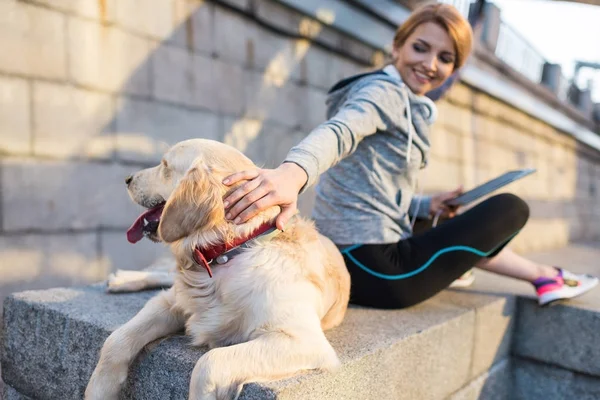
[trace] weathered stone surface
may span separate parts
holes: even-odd
[[[114,21],[118,0],[27,0],[30,2],[37,4],[43,5],[57,11],[72,13],[76,15],[104,22],[110,22]]]
[[[98,242],[96,233],[34,234],[0,235],[0,274],[2,278],[0,284],[0,299],[4,299],[9,294],[20,289],[25,286],[31,289],[46,289],[52,287],[92,283],[104,278],[107,273],[107,265],[100,260],[98,252]]]
[[[161,41],[169,37],[173,30],[173,11],[174,9],[172,0],[154,0],[151,5],[142,6],[137,0],[118,0],[116,3],[116,23],[130,30],[140,34],[148,36]]]
[[[77,84],[106,91],[148,96],[151,94],[150,55],[153,47],[150,40],[136,36],[113,25],[107,26],[97,22],[71,17],[68,20],[69,71],[71,79]]]
[[[153,163],[159,161],[166,150],[171,146],[180,141],[193,138],[205,138],[218,140],[222,138],[218,116],[206,111],[183,108],[168,104],[125,97],[121,97],[118,102],[115,127],[117,139],[117,154],[120,159]]]
[[[407,310],[393,311],[352,308],[342,326],[327,333],[344,366],[333,374],[314,373],[263,385],[247,385],[241,398],[246,400],[270,398],[291,399],[317,398],[322,399],[350,399],[385,398],[391,393],[405,393],[407,398],[444,398],[462,387],[468,380],[474,317],[472,312],[459,307],[433,300]],[[10,297],[5,304],[5,331],[3,361],[3,375],[6,382],[21,393],[41,400],[59,398],[66,400],[80,398],[96,362],[99,349],[108,333],[132,317],[155,292],[119,295],[104,294],[102,286],[81,288],[59,289],[37,292],[24,292]],[[124,397],[132,399],[167,398],[187,398],[190,373],[204,350],[191,348],[186,337],[176,335],[149,345],[130,368],[130,376]],[[34,383],[26,377],[33,374],[37,377]]]
[[[58,157],[83,159],[89,157],[104,159],[111,159],[115,148],[115,139],[111,123],[114,114],[115,102],[111,95],[76,88],[69,85],[50,83],[38,81],[33,83],[33,121],[34,153],[38,155]]]
[[[139,213],[139,208],[132,203],[127,194],[123,179],[136,168],[113,164],[52,161],[42,161],[29,158],[7,158],[2,161],[3,207],[3,226],[5,231],[11,231],[32,229],[43,230],[96,228],[101,226],[117,228],[127,228]]]
[[[26,80],[18,78],[0,77],[0,152],[5,152],[11,154],[24,154],[30,152],[31,142],[30,111],[30,95],[29,84]]]
[[[133,270],[140,270],[148,267],[163,255],[169,252],[168,246],[161,243],[154,243],[146,239],[139,242],[133,245],[126,240],[126,231],[121,232],[100,232],[100,239],[101,260],[107,271],[113,272],[118,269]],[[129,222],[133,223],[134,219]]]
[[[511,399],[518,400],[575,399],[580,400],[595,400],[600,398],[600,379],[597,377],[579,374],[573,372],[568,370],[525,360],[517,358],[513,363],[513,370],[512,372],[514,384]]]
[[[24,2],[12,1],[0,1],[0,49],[0,71],[22,75],[52,79],[65,79],[67,75],[67,54],[65,46],[65,15],[55,11],[39,7]]]
[[[474,379],[465,386],[448,398],[447,400],[509,400],[513,399],[512,395],[511,362],[509,359],[504,359],[496,363],[491,368]]]

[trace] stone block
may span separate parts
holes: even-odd
[[[246,117],[263,121],[270,120],[284,125],[290,127],[298,127],[306,113],[306,103],[301,101],[301,94],[298,85],[291,82],[283,82],[270,76],[266,76],[252,71],[246,71],[245,82],[245,89]]]
[[[590,400],[594,400],[600,398],[600,378],[575,373],[571,371],[549,365],[542,364],[522,359],[518,359],[513,362],[513,368],[514,390],[511,398],[517,400],[573,399]]]
[[[69,68],[71,79],[76,83],[80,85],[114,93],[125,93],[145,96],[149,96],[151,91],[150,58],[152,47],[149,40],[135,36],[114,26],[106,26],[96,22],[70,17],[68,23]]]
[[[520,312],[516,324],[514,354],[518,356],[551,364],[567,369],[599,377],[600,373],[600,366],[597,362],[600,358],[600,338],[597,334],[600,329],[600,320],[598,316],[600,309],[600,302],[585,301],[600,298],[599,291],[593,291],[583,296],[572,300],[566,305],[557,305],[549,309],[538,308],[532,301],[519,300]],[[547,343],[553,343],[551,352],[548,348]]]
[[[302,26],[303,22],[308,19],[305,15],[294,10],[288,6],[277,2],[261,1],[256,1],[253,8],[254,13],[259,20],[264,21],[273,26],[277,30],[285,32],[291,35],[297,35],[301,34]]]
[[[167,39],[172,33],[174,28],[173,24],[174,18],[173,13],[174,9],[172,0],[155,0],[150,4],[143,6],[136,0],[120,0],[116,2],[116,23],[126,29],[151,38],[161,41]]]
[[[224,62],[219,59],[214,59],[212,64],[214,73],[212,80],[215,90],[214,92],[216,96],[209,97],[208,93],[203,95],[214,105],[216,99],[219,112],[226,115],[237,116],[241,115],[244,111],[245,106],[244,101],[245,73],[244,68],[236,64]]]
[[[468,292],[458,289],[450,289],[442,292],[435,297],[436,301],[457,306],[474,311],[475,315],[475,323],[472,346],[472,357],[470,369],[470,379],[474,379],[481,375],[509,357],[512,343],[512,335],[516,311],[515,296],[486,294],[479,292]]]
[[[301,124],[302,131],[308,134],[319,125],[326,121],[326,101],[327,95],[324,91],[310,87],[298,87],[299,93],[303,98],[302,102],[305,103],[306,113],[306,117],[302,119]]]
[[[473,313],[458,307],[433,300],[406,310],[397,311],[351,308],[341,326],[327,333],[327,337],[338,352],[343,365],[336,373],[310,373],[272,383],[246,385],[239,399],[344,399],[387,398],[390,393],[401,393],[408,399],[428,398],[441,399],[455,392],[467,382],[473,327]],[[28,292],[12,295],[5,303],[4,324],[5,338],[2,364],[6,383],[26,395],[36,398],[80,399],[95,364],[99,349],[109,333],[131,318],[155,292],[115,295],[104,294],[102,284],[94,287],[49,290],[41,292]],[[187,398],[190,375],[195,363],[205,350],[191,347],[187,338],[179,334],[151,343],[132,365],[123,397],[134,399]],[[29,376],[36,376],[35,382]]]
[[[33,77],[63,80],[67,78],[67,58],[65,22],[65,15],[52,10],[17,1],[0,1],[0,58],[0,71]]]
[[[455,393],[446,400],[507,400],[512,399],[512,394],[511,363],[509,359],[504,359],[495,364],[487,371],[482,374]]]
[[[205,56],[193,54],[185,49],[163,45],[158,48],[152,55],[153,63],[153,95],[156,99],[197,108],[204,108],[214,111],[218,111],[218,103],[216,99],[218,83],[215,79],[216,71],[213,59]],[[235,75],[231,80],[235,80]]]
[[[158,162],[169,147],[180,141],[192,138],[205,138],[217,140],[221,140],[222,136],[219,125],[219,119],[217,115],[204,111],[187,109],[166,104],[124,97],[118,99],[118,110],[116,116],[117,155],[120,159],[143,162]]]
[[[17,78],[5,77],[0,77],[0,153],[17,154],[29,153],[31,149],[30,105],[30,88],[29,83],[25,80]]]
[[[138,206],[134,206],[127,194],[124,182],[124,178],[131,173],[132,168],[113,164],[53,161],[46,161],[22,158],[7,158],[2,161],[3,207],[3,227],[4,231],[36,230],[79,229],[96,228],[102,226],[116,228],[127,228],[139,213]]]
[[[214,39],[213,48],[216,54],[226,62],[233,62],[239,65],[247,65],[252,57],[252,45],[253,39],[256,35],[255,27],[248,19],[234,12],[221,7],[216,7],[214,15]]]
[[[4,385],[2,398],[5,400],[32,400],[32,399],[28,397],[23,395],[8,385]]]
[[[419,183],[419,190],[423,190],[427,193],[432,193],[441,191],[452,190],[462,184],[462,169],[459,163],[451,161],[446,161],[432,157],[431,156],[428,166],[422,171]]]
[[[140,270],[148,267],[161,257],[169,252],[168,247],[161,243],[154,243],[149,240],[145,239],[133,245],[127,242],[125,230],[117,232],[100,232],[100,238],[101,260],[106,267],[106,271],[113,272],[118,269],[135,270]],[[134,219],[129,222],[133,223]],[[103,275],[102,279],[106,278]]]
[[[68,233],[66,234],[36,234],[4,235],[0,236],[0,270],[2,278],[0,284],[0,301],[13,292],[28,289],[45,289],[51,287],[95,282],[105,277],[107,272],[106,265],[101,262],[98,256],[97,245],[97,237],[95,233]]]
[[[293,40],[276,34],[257,25],[253,30],[254,35],[251,43],[252,55],[248,65],[255,70],[264,71],[264,76],[282,85],[291,80],[299,81],[301,73],[300,63],[308,48],[309,44],[307,40]]]
[[[33,85],[33,118],[34,154],[64,158],[81,158],[90,157],[108,159],[112,157],[115,147],[115,140],[111,124],[113,117],[115,105],[111,95],[78,88],[68,85],[35,81]]]
[[[469,108],[474,104],[474,92],[470,88],[463,84],[459,83],[452,86],[452,87],[447,94],[446,98],[449,102]]]
[[[213,3],[202,0],[193,1],[187,0],[174,0],[174,18],[175,24],[173,32],[167,40],[168,43],[177,46],[208,55],[213,54],[215,7]]]
[[[103,22],[113,22],[115,18],[116,8],[118,0],[36,0],[28,0],[28,1],[36,4],[40,4],[55,10],[69,13]]]
[[[3,380],[24,395],[37,399],[82,399],[85,387],[97,360],[97,356],[103,342],[111,331],[133,317],[154,292],[139,293],[134,296],[127,294],[110,296],[105,294],[102,285],[94,288],[78,289],[54,289],[42,292],[25,292],[11,296],[4,303],[4,339],[2,357]],[[30,333],[27,338],[18,338],[21,328]],[[119,312],[111,314],[107,312],[107,307],[117,307]],[[33,370],[37,377],[34,384],[28,376]],[[92,325],[94,329],[86,329]]]
[[[366,65],[360,64],[352,60],[334,55],[332,53],[331,58],[331,65],[330,63],[331,73],[332,85],[341,80],[346,78],[363,72],[367,72],[368,66]]]
[[[224,143],[231,145],[241,151],[259,166],[267,168],[273,168],[279,165],[284,159],[290,149],[302,140],[304,134],[282,125],[276,123],[245,118],[235,119],[226,116],[223,120]]]
[[[463,146],[464,136],[457,134],[438,125],[434,125],[431,134],[431,154],[440,159],[444,160],[461,161],[463,158]]]
[[[313,86],[328,91],[334,84],[331,74],[331,56],[328,52],[313,44],[306,52],[301,62],[302,64],[302,72],[301,80],[310,86]]]

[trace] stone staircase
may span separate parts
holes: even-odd
[[[407,399],[411,400],[442,399],[462,400],[473,399],[599,399],[600,393],[600,289],[570,302],[542,309],[538,308],[527,284],[478,272],[475,286],[467,290],[447,290],[426,302],[410,309],[397,311],[351,308],[343,324],[326,335],[342,359],[343,367],[334,373],[310,373],[268,384],[250,384],[245,386],[241,399],[337,399]],[[39,399],[81,399],[88,379],[95,365],[101,345],[110,332],[133,316],[155,292],[115,295],[105,294],[101,285],[87,287],[24,292],[12,295],[4,303],[4,344],[2,354],[2,373],[5,384],[4,400]],[[150,344],[132,365],[122,399],[187,399],[189,380],[194,364],[205,350],[191,347],[185,336],[175,335]],[[586,266],[577,266],[576,271],[584,271]]]

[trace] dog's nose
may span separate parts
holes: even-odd
[[[126,185],[129,185],[133,179],[133,177],[134,176],[130,175],[126,177],[125,180]]]

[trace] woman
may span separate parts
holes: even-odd
[[[224,183],[229,185],[248,180],[224,200],[228,218],[241,224],[261,210],[277,204],[283,209],[276,222],[280,230],[296,209],[298,194],[319,180],[313,217],[320,231],[340,247],[352,277],[351,301],[356,304],[382,308],[404,308],[424,301],[444,289],[474,265],[486,270],[531,282],[537,290],[540,305],[582,294],[597,284],[598,279],[584,275],[576,275],[562,269],[534,263],[512,252],[504,247],[524,227],[529,215],[528,204],[512,194],[501,194],[490,198],[458,216],[443,202],[460,194],[460,189],[431,197],[414,196],[419,170],[427,164],[430,143],[429,128],[436,116],[436,106],[424,95],[442,85],[466,60],[471,50],[472,32],[468,23],[453,6],[441,4],[424,6],[414,12],[396,33],[393,45],[393,63],[382,70],[345,79],[334,86],[328,95],[328,119],[289,152],[284,162],[277,169],[244,171],[225,178]],[[438,227],[413,235],[410,216],[428,218],[436,215],[452,218]]]

